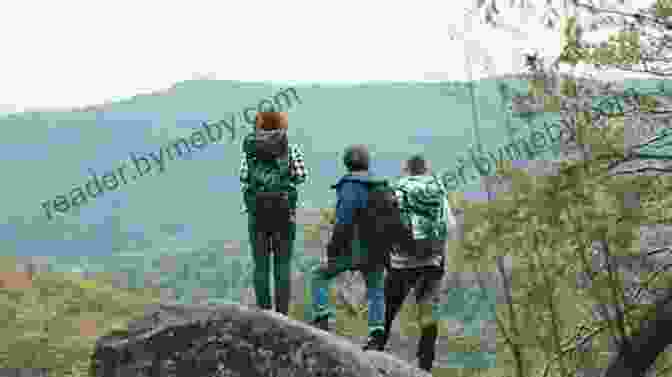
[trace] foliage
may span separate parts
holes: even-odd
[[[577,30],[577,26],[576,17],[569,17],[568,21],[563,24],[562,32],[564,44],[562,48],[562,52],[559,58],[560,62],[575,65],[581,62],[594,65],[598,67],[618,65],[634,65],[639,63],[641,53],[640,48],[640,34],[636,31],[622,30],[608,36],[608,41],[603,43],[599,46],[594,46],[581,42]]]
[[[42,273],[34,275],[28,286],[18,287],[5,284],[0,290],[0,311],[6,324],[0,327],[0,367],[5,368],[44,368],[49,370],[50,375],[59,376],[88,376],[89,359],[97,337],[112,332],[126,331],[126,322],[143,314],[147,305],[159,302],[159,292],[153,289],[135,290],[116,289],[112,287],[110,280],[102,276],[92,280],[84,280],[72,274],[52,273]],[[11,257],[3,257],[2,265],[6,267],[16,265]]]
[[[498,355],[505,374],[525,377],[534,375],[559,376],[575,375],[586,368],[604,367],[608,361],[603,357],[610,341],[627,339],[643,320],[650,317],[652,304],[641,304],[633,297],[653,288],[670,288],[672,278],[663,276],[660,270],[638,272],[637,280],[643,283],[634,293],[627,290],[615,262],[595,266],[595,254],[590,254],[596,240],[606,261],[638,259],[641,253],[638,242],[640,225],[670,223],[669,207],[672,178],[628,175],[612,175],[608,172],[619,162],[632,159],[624,145],[624,126],[633,117],[655,112],[659,103],[654,96],[636,95],[627,98],[619,111],[606,113],[591,105],[594,96],[612,93],[607,84],[564,78],[559,87],[562,96],[560,111],[564,144],[577,146],[583,153],[582,159],[561,162],[557,174],[548,177],[530,176],[509,166],[499,167],[498,174],[513,181],[510,191],[487,203],[465,203],[465,228],[459,256],[478,269],[498,269],[504,284],[504,305],[497,309],[498,336],[505,340],[506,350]],[[598,47],[582,41],[583,29],[575,17],[561,18],[563,50],[553,67],[560,63],[575,65],[580,61],[600,68],[615,67],[622,70],[646,72],[661,76],[667,75],[672,28],[661,14],[669,5],[658,1],[655,7],[625,16],[634,19]],[[547,84],[537,76],[543,73],[543,59],[537,55],[528,55],[526,65],[536,76],[530,81],[529,96],[548,98]],[[670,368],[671,356],[664,354],[656,360],[655,368],[658,374]],[[625,205],[624,197],[632,193],[638,193],[640,206],[635,209]],[[493,14],[498,13],[494,0],[478,2],[480,7]],[[512,259],[510,270],[505,272],[500,262],[504,256]],[[589,283],[586,287],[574,283],[581,276],[587,276]],[[594,13],[603,12],[592,4],[582,7]],[[603,314],[599,320],[593,317],[595,306]],[[492,16],[485,23],[497,25]],[[632,68],[640,63],[644,69]],[[473,374],[488,375],[487,371]]]
[[[618,320],[595,321],[588,316],[593,302],[621,305],[626,301],[621,278],[612,271],[594,269],[591,262],[591,245],[594,240],[605,240],[612,258],[639,255],[639,225],[662,222],[658,206],[672,201],[669,191],[672,187],[672,178],[663,177],[609,176],[607,166],[609,161],[623,157],[625,152],[622,147],[623,127],[597,128],[585,127],[589,118],[582,122],[584,141],[593,153],[593,159],[561,162],[557,176],[532,176],[511,167],[501,166],[497,174],[510,178],[513,186],[510,191],[487,203],[466,203],[464,238],[459,255],[474,266],[495,268],[497,257],[508,256],[513,258],[509,293],[513,302],[497,309],[498,333],[507,341],[508,349],[501,353],[507,375],[530,376],[539,374],[544,365],[552,375],[573,375],[578,368],[585,368],[587,364],[604,365],[599,353],[607,347],[606,329],[610,329],[610,335],[619,335]],[[625,305],[624,331],[627,336],[646,310],[646,305],[634,306]],[[640,208],[627,208],[623,199],[628,192],[641,193],[642,204]],[[587,273],[592,283],[589,289],[581,289],[572,284],[579,273]],[[594,349],[580,353],[574,339],[594,338]],[[654,281],[663,286],[671,281],[658,276]],[[523,350],[518,354],[523,360],[515,360],[516,349]],[[517,370],[516,361],[523,370]]]
[[[657,0],[655,6],[656,13],[655,14],[659,17],[667,17],[672,16],[672,1],[668,0]]]
[[[33,275],[28,285],[21,286],[6,284],[7,276],[0,274],[0,314],[6,325],[0,327],[0,368],[46,368],[52,376],[77,377],[88,376],[89,360],[97,337],[113,333],[121,335],[127,332],[127,322],[144,315],[148,305],[160,303],[159,289],[122,289],[113,287],[112,276],[97,273],[94,279],[82,279],[76,274],[48,272]],[[366,329],[366,311],[353,315],[342,307],[337,307],[339,321],[336,331],[338,335],[355,337]],[[293,302],[290,306],[290,318],[303,320],[304,311],[301,303]],[[16,264],[15,257],[2,257],[0,265],[5,269]],[[331,301],[336,300],[332,293]]]
[[[336,218],[336,212],[334,208],[324,208],[320,210],[320,215],[321,221],[319,221],[323,224],[331,224],[331,225],[335,224]]]
[[[592,65],[598,69],[615,68],[625,71],[646,73],[661,77],[672,76],[669,65],[672,58],[672,22],[669,18],[672,13],[672,3],[668,0],[652,0],[649,7],[639,9],[634,12],[625,11],[601,1],[597,7],[592,0],[572,0],[560,6],[558,1],[549,0],[543,2],[544,12],[540,20],[549,29],[558,29],[561,33],[562,53],[553,64],[566,63],[574,66],[580,62]],[[585,42],[583,37],[586,30],[595,31],[606,25],[620,27],[620,31],[609,35],[608,40],[596,45]],[[496,0],[483,0],[476,3],[477,7],[485,13],[484,22],[496,28],[500,25],[497,17],[500,13]],[[517,6],[522,9],[535,10],[535,2],[522,2]],[[618,0],[618,5],[625,5],[625,0]],[[565,15],[560,15],[560,9],[564,7]],[[509,6],[514,7],[516,2],[511,2]]]

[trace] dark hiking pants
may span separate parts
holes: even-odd
[[[441,282],[445,271],[440,267],[430,266],[404,269],[390,269],[386,275],[384,292],[386,309],[385,314],[385,341],[389,338],[392,324],[411,288],[413,288],[418,308],[418,320],[421,331],[421,335],[418,345],[417,354],[421,369],[430,370],[435,358],[436,341],[438,336],[438,322],[434,311],[439,306]]]
[[[274,298],[276,311],[288,315],[291,284],[291,265],[296,233],[296,224],[293,220],[287,222],[286,229],[273,232],[257,231],[255,215],[248,215],[248,230],[254,265],[253,282],[257,304],[260,308],[268,310],[272,309],[270,278],[271,257],[273,261],[273,275],[275,286]]]

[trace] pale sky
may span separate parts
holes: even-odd
[[[161,89],[199,74],[226,80],[321,81],[367,81],[371,80],[418,81],[429,79],[466,80],[463,37],[451,41],[450,34],[469,30],[463,15],[474,0],[420,0],[416,1],[346,0],[323,2],[301,0],[191,1],[183,2],[120,0],[109,2],[23,0],[3,3],[3,21],[0,25],[0,45],[3,51],[0,66],[0,113],[33,108],[55,109],[99,104]],[[507,22],[522,30],[523,34],[491,30],[474,19],[471,32],[466,32],[468,49],[473,55],[473,79],[518,71],[520,47],[536,47],[555,55],[559,50],[559,34],[545,30],[533,20],[521,21],[519,11],[503,9]],[[493,58],[495,71],[483,72],[478,65],[484,52]]]

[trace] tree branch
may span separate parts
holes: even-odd
[[[624,175],[641,173],[648,172],[670,173],[672,173],[672,168],[668,169],[659,168],[651,167],[645,167],[643,168],[639,168],[637,169],[620,172],[611,173],[611,175]]]
[[[619,295],[617,291],[616,279],[612,256],[610,252],[608,242],[605,240],[601,240],[603,251],[607,257],[607,269],[609,277],[612,296],[614,300],[613,306],[616,313],[616,325],[619,331],[619,344],[622,346],[629,346],[629,342],[626,331],[624,314],[620,307],[621,302],[620,301],[623,295]]]
[[[517,322],[515,312],[513,306],[513,300],[511,294],[511,286],[504,267],[503,257],[499,256],[496,259],[497,268],[503,279],[503,286],[509,312],[510,320],[512,325],[511,328],[516,342],[511,342],[510,344],[516,363],[517,377],[524,377],[524,365],[522,353],[520,345],[516,343],[520,338],[520,334],[518,332]]]
[[[654,17],[640,13],[645,10],[642,8],[638,9],[638,13],[628,13],[614,10],[599,8],[592,5],[585,4],[575,1],[575,5],[578,7],[581,7],[589,9],[597,13],[607,13],[616,14],[625,17],[631,17],[637,19],[645,19],[648,21],[665,26],[669,25],[667,22],[658,20],[657,17]]]
[[[606,377],[629,376],[640,376],[653,365],[658,356],[670,343],[669,331],[672,324],[672,290],[668,290],[667,294],[656,302],[655,307],[655,314],[651,320],[643,320],[641,326],[630,338],[629,346],[621,347],[619,351],[612,360],[611,359],[604,375]]]

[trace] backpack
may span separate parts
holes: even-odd
[[[256,215],[256,226],[258,230],[272,232],[284,230],[289,224],[291,201],[295,200],[290,181],[291,160],[289,154],[289,147],[287,137],[285,132],[257,130],[246,141],[246,155],[250,180],[250,185],[254,193],[253,204],[253,211]]]
[[[260,130],[256,130],[254,135],[255,147],[255,153],[257,158],[263,161],[268,161],[277,159],[284,156],[288,155],[289,149],[288,141],[286,132],[277,130]]]
[[[401,248],[400,253],[405,255],[423,259],[437,254],[445,249],[445,240],[443,239],[441,230],[433,231],[433,224],[428,228],[427,220],[431,225],[439,212],[445,221],[450,210],[447,206],[446,191],[434,174],[430,177],[424,177],[432,180],[440,190],[441,198],[436,198],[436,191],[429,196],[424,196],[413,195],[413,201],[409,198],[405,197],[408,193],[406,189],[400,188],[400,193],[404,198],[406,213],[411,218],[407,218],[409,232],[410,236],[405,238],[400,244]],[[426,236],[421,238],[416,238],[417,234],[414,234],[414,230],[418,230],[418,228],[422,228]],[[427,231],[430,231],[432,235],[427,238]],[[444,224],[443,221],[435,224]]]
[[[406,247],[412,240],[412,230],[402,221],[402,216],[394,190],[386,180],[382,181],[368,182],[368,198],[366,207],[359,210],[356,216],[357,232],[357,238],[365,243],[369,252],[363,264],[389,266],[390,253],[394,247]]]

